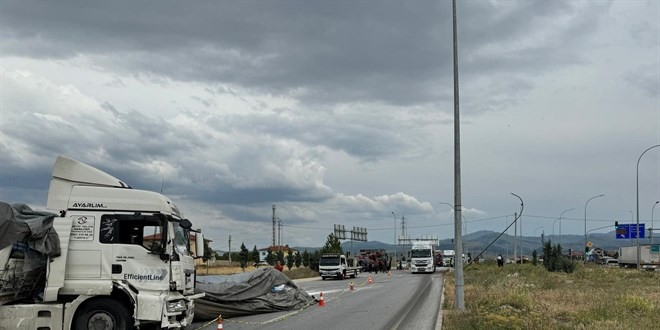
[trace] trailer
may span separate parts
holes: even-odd
[[[660,269],[660,244],[640,244],[639,248],[640,252],[640,267],[643,269],[655,270]],[[637,246],[628,246],[626,247],[620,247],[619,250],[618,263],[620,267],[629,268],[637,268]]]
[[[83,329],[181,328],[191,324],[194,316],[194,299],[203,297],[203,293],[195,293],[195,271],[194,258],[200,257],[204,250],[202,231],[192,229],[192,223],[181,215],[180,211],[170,199],[158,193],[133,189],[122,181],[98,169],[74,160],[61,156],[55,161],[45,211],[35,211],[25,204],[0,203],[0,319],[0,329]],[[191,239],[193,231],[195,235],[195,256],[192,251]]]

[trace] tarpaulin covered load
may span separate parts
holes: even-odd
[[[32,248],[50,257],[58,257],[61,253],[59,242],[59,237],[52,227],[56,214],[40,211],[34,211],[27,204],[18,203],[10,205],[0,201],[0,250],[16,242],[23,242],[27,244]]]
[[[222,317],[230,317],[299,309],[304,307],[314,301],[314,298],[301,289],[283,273],[272,268],[263,268],[251,272],[227,276],[208,276],[198,280],[196,287],[198,292],[205,292],[205,297],[195,300],[195,318],[201,320],[210,320],[222,315]]]
[[[40,299],[38,295],[45,282],[47,260],[46,256],[55,257],[61,254],[58,235],[52,227],[53,222],[56,215],[51,213],[34,211],[25,204],[7,204],[0,201],[0,305],[24,299]]]

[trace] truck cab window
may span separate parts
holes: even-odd
[[[152,216],[120,215],[105,215],[101,218],[100,235],[100,242],[108,244],[124,244],[139,245],[152,252],[156,252],[162,250],[162,244],[163,226],[162,222],[158,217]]]

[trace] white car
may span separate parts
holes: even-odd
[[[271,266],[265,261],[261,261],[259,262],[255,264],[254,263],[254,267],[258,268],[260,267],[264,267]]]

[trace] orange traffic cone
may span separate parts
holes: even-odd
[[[368,284],[372,284],[373,282],[372,278],[370,275],[368,279]]]
[[[218,322],[217,327],[218,330],[222,330],[223,329],[222,320],[221,314],[218,318]]]
[[[325,306],[323,294],[321,291],[320,295],[319,306]]]
[[[354,283],[352,282],[350,282],[349,286],[349,290],[352,291],[354,291]]]

